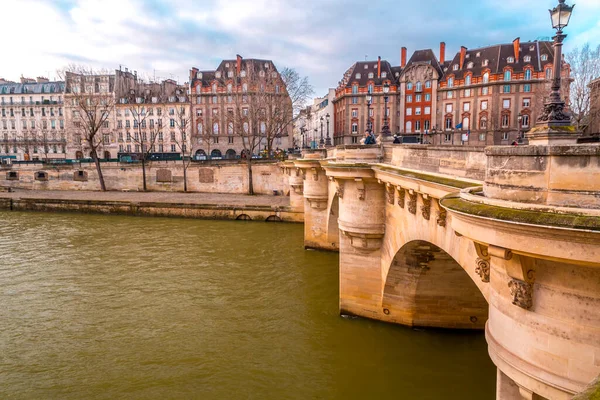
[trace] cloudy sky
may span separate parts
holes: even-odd
[[[223,58],[234,58],[239,52],[243,57],[272,59],[278,67],[291,67],[308,76],[318,95],[325,94],[327,87],[335,87],[346,69],[359,60],[374,60],[379,55],[398,66],[402,45],[410,49],[433,48],[437,53],[440,41],[447,42],[447,57],[452,57],[462,44],[470,48],[511,41],[518,36],[524,41],[553,35],[547,9],[557,4],[558,0],[458,0],[450,1],[428,0],[410,1],[400,0],[142,0],[1,0],[3,13],[0,32],[4,39],[0,59],[0,77],[16,80],[22,75],[33,77],[41,75],[55,77],[55,70],[71,62],[113,69],[122,65],[150,77],[172,78],[185,83],[190,67],[195,66],[202,70],[214,69]],[[600,0],[578,0],[567,34],[566,50],[589,41],[596,44],[600,42]]]

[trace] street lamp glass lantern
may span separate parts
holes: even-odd
[[[559,4],[553,9],[549,11],[551,18],[553,28],[557,30],[561,30],[567,26],[571,17],[573,9],[575,5],[571,6],[566,5],[564,0],[559,0]]]
[[[367,95],[366,97],[366,101],[370,104],[372,101],[372,97],[371,95]]]
[[[327,113],[326,116],[327,121],[329,121],[330,117],[329,113]]]
[[[388,83],[385,83],[383,87],[383,91],[386,95],[387,93],[388,95],[390,88]]]

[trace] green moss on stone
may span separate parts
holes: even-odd
[[[574,400],[600,400],[600,378],[599,378],[585,391],[577,395],[572,399]]]
[[[590,216],[568,213],[555,213],[514,209],[470,202],[460,198],[458,194],[454,194],[443,197],[441,204],[451,210],[476,216],[512,222],[544,226],[550,226],[597,231],[600,231],[600,217]]]
[[[479,186],[472,182],[464,181],[456,179],[437,176],[423,173],[419,173],[398,168],[389,167],[379,165],[381,166],[374,167],[374,169],[393,173],[402,176],[421,180],[439,184],[459,189],[462,189],[475,186]]]

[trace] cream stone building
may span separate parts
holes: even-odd
[[[66,155],[65,115],[63,105],[65,82],[51,82],[45,78],[39,76],[36,80],[22,77],[18,83],[0,79],[0,157],[4,160],[12,159],[21,161],[26,160],[64,159]]]

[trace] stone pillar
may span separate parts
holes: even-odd
[[[290,206],[293,211],[304,212],[304,198],[303,193],[304,183],[302,170],[298,168],[291,168],[289,171],[290,200]]]
[[[341,179],[339,184],[343,185],[343,197],[339,200],[340,258],[340,314],[355,315],[370,318],[376,318],[382,312],[381,305],[382,282],[381,269],[381,249],[382,241],[385,231],[385,187],[374,179],[363,177],[351,179]]]

